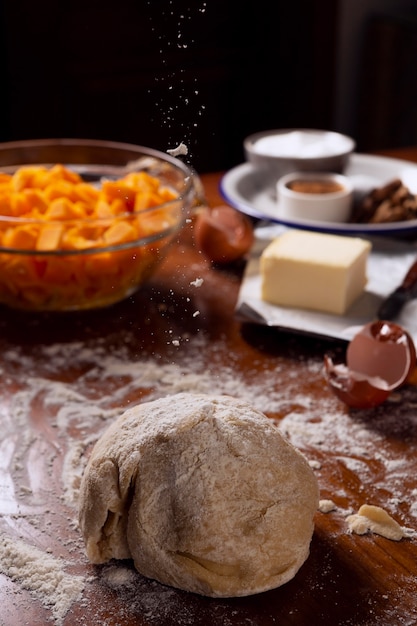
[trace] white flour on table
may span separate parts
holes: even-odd
[[[296,369],[285,372],[285,388],[280,385],[283,365],[277,359],[276,368],[244,374],[232,359],[228,369],[216,362],[216,353],[201,357],[209,348],[209,341],[201,334],[188,340],[187,354],[174,363],[144,355],[134,359],[126,346],[109,351],[104,342],[97,340],[87,345],[77,342],[39,347],[33,355],[13,347],[3,353],[2,378],[6,388],[5,399],[9,404],[0,410],[0,423],[3,433],[2,448],[10,451],[0,459],[0,483],[9,489],[10,510],[0,511],[0,530],[2,541],[0,552],[0,570],[37,597],[42,604],[49,607],[55,624],[59,625],[74,602],[79,601],[87,584],[87,578],[66,573],[67,563],[86,564],[76,522],[78,494],[81,478],[91,447],[112,420],[134,403],[187,391],[199,393],[223,393],[239,397],[272,417],[279,416],[278,425],[291,442],[305,453],[323,481],[327,464],[342,465],[367,488],[384,489],[388,483],[394,492],[398,489],[398,498],[391,498],[391,510],[395,513],[402,502],[401,492],[409,467],[407,459],[391,457],[384,447],[385,433],[369,429],[365,422],[353,419],[339,402],[330,394],[317,402],[305,391],[300,391],[300,381]],[[68,512],[67,522],[70,536],[65,547],[66,558],[57,558],[29,545],[26,540],[13,541],[14,551],[10,551],[11,542],[8,528],[10,517],[24,515],[36,534],[49,532],[54,523],[53,503],[58,494]],[[147,603],[150,623],[162,611],[161,600],[165,598],[167,612],[180,602],[178,593],[165,589],[156,595],[150,581],[141,583],[146,589],[141,600],[141,611]],[[108,586],[127,589],[138,578],[133,571],[103,568],[102,576]],[[43,476],[37,479],[27,473],[27,464],[41,454],[45,481],[54,484],[55,494],[43,490]],[[312,380],[321,380],[322,362],[301,362],[305,376]],[[341,511],[350,494],[343,490],[338,493],[329,493],[325,496],[336,501],[335,507]],[[57,580],[59,585],[55,594],[45,593],[52,580]],[[408,515],[417,518],[417,507],[411,502],[408,509]],[[25,373],[24,381],[15,372],[17,363]],[[192,624],[192,617],[184,614],[182,624]],[[61,381],[67,371],[71,373],[68,383]],[[48,523],[44,521],[45,511],[51,510]],[[27,570],[27,558],[30,554],[32,566]],[[371,471],[366,462],[373,455]],[[417,421],[409,411],[406,419]],[[320,461],[314,457],[315,451],[320,452]],[[157,598],[153,607],[151,598]],[[17,500],[18,510],[13,507]]]

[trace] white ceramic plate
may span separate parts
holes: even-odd
[[[220,191],[226,202],[237,209],[246,214],[259,219],[280,223],[287,226],[325,232],[352,234],[358,233],[371,235],[392,236],[417,232],[417,220],[379,224],[337,223],[320,222],[308,220],[281,218],[279,214],[279,204],[276,198],[276,192],[273,185],[266,185],[259,173],[250,163],[244,163],[228,171],[223,177],[220,183]],[[417,164],[403,160],[363,154],[352,154],[349,164],[344,174],[351,178],[357,195],[362,195],[374,188],[381,186],[395,178],[400,178],[412,193],[417,194]]]

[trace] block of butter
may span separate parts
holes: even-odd
[[[262,253],[260,261],[261,285],[261,296],[263,300],[282,306],[314,310],[336,314],[344,314],[350,306],[362,294],[367,281],[366,270],[371,244],[362,238],[325,234],[306,231],[289,230],[272,241]]]

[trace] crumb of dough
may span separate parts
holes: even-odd
[[[173,149],[168,149],[167,152],[170,156],[174,156],[175,157],[184,155],[184,156],[188,154],[188,149],[186,145],[182,142],[175,148]]]
[[[311,468],[314,469],[320,470],[321,468],[321,464],[319,461],[315,460],[310,460],[308,461]]]
[[[334,502],[330,499],[321,499],[319,502],[318,510],[323,513],[328,513],[335,510],[337,508]]]
[[[402,538],[410,536],[408,530],[402,527],[383,509],[377,506],[364,504],[360,508],[357,514],[350,515],[346,518],[349,527],[349,531],[361,535],[371,532],[379,535],[391,540],[400,541]]]

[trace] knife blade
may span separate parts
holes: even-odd
[[[406,303],[417,297],[417,261],[415,261],[408,270],[402,282],[392,293],[388,295],[378,308],[377,317],[380,320],[392,320],[396,318]]]

